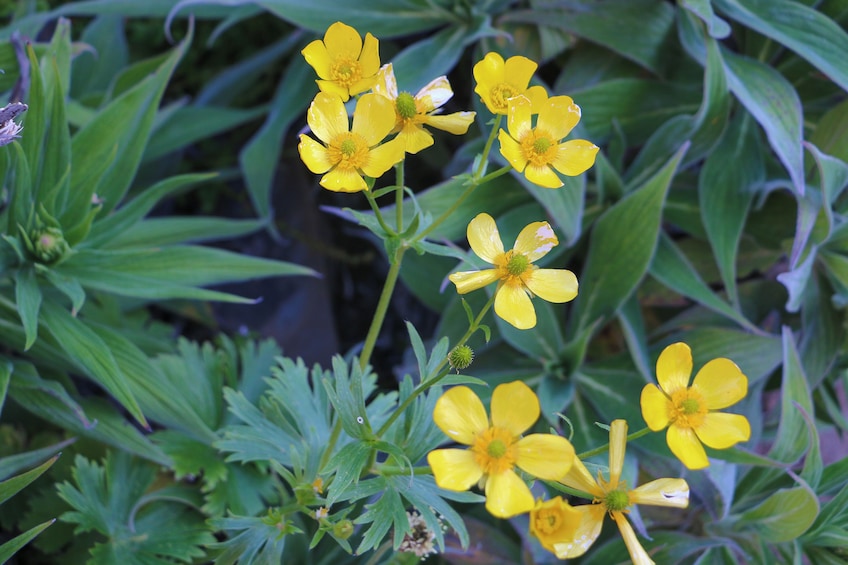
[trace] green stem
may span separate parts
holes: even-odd
[[[578,454],[577,457],[582,460],[602,453],[609,450],[609,442],[597,448]],[[651,430],[647,427],[632,433],[627,436],[626,441],[632,441],[648,434]]]
[[[405,175],[405,171],[404,166],[405,160],[401,160],[396,166],[396,220],[398,234],[404,231],[403,219],[403,203],[405,183],[404,177]]]
[[[384,465],[372,470],[373,474],[378,474],[383,476],[402,475],[410,475],[410,468],[409,467],[392,465]],[[426,467],[412,467],[411,472],[414,475],[427,475],[432,474],[432,469],[428,466]]]
[[[391,236],[397,235],[395,234],[397,233],[393,230],[385,223],[378,205],[370,192],[366,190],[364,193],[369,204],[369,205],[374,213],[377,220],[381,227],[385,232]]]
[[[477,184],[480,185],[484,184],[513,170],[513,168],[510,164],[503,167],[486,175],[479,180]]]
[[[376,437],[381,438],[384,434],[397,419],[412,403],[419,395],[439,382],[450,372],[444,366],[449,362],[445,357],[435,371],[435,377],[428,379],[422,375],[422,380],[419,384],[412,392],[398,407],[389,417],[376,433]],[[494,301],[494,295],[493,295],[474,320],[467,330],[454,347],[458,347],[464,344],[479,327],[485,315],[491,307]]]
[[[474,174],[474,180],[479,179],[481,175],[483,175],[488,162],[489,153],[499,130],[503,115],[497,114],[496,118],[489,136],[486,143],[480,160],[478,164],[478,167]]]
[[[389,540],[380,546],[366,563],[366,565],[377,565],[384,554],[385,554],[391,549],[392,545],[392,540]]]
[[[364,370],[368,364],[385,317],[395,285],[399,276],[402,259],[403,255],[407,248],[402,246],[397,249],[394,257],[389,257],[391,263],[390,268],[387,274],[383,289],[360,355],[360,368]]]
[[[319,471],[324,468],[334,450],[334,448],[342,429],[341,418],[337,417],[336,421],[333,426],[329,440],[320,460],[318,468]]]

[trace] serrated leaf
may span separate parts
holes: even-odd
[[[599,320],[606,320],[612,317],[635,289],[650,265],[659,232],[662,209],[667,191],[679,163],[688,148],[688,142],[676,154],[657,174],[604,213],[593,228],[586,263],[579,279],[582,288],[587,288],[575,302],[571,336],[578,336]]]
[[[334,473],[332,482],[327,494],[328,505],[334,503],[345,491],[347,487],[356,483],[371,456],[372,450],[368,444],[362,441],[355,441],[345,445],[331,457],[324,468],[319,471],[323,473]]]
[[[394,539],[393,546],[396,550],[402,541],[404,534],[410,529],[405,508],[400,496],[396,490],[387,486],[377,501],[366,505],[366,511],[354,521],[359,524],[370,523],[357,550],[359,554],[376,547],[380,544],[390,528],[394,528]]]

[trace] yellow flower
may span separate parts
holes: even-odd
[[[486,494],[486,508],[494,516],[504,518],[530,511],[534,506],[534,499],[528,487],[514,470],[516,466],[534,476],[547,480],[555,480],[567,473],[574,458],[574,450],[569,441],[562,437],[549,434],[533,434],[521,437],[539,418],[540,408],[538,399],[531,389],[521,381],[496,386],[491,401],[491,423],[480,399],[468,387],[458,386],[450,389],[439,398],[433,412],[434,421],[445,434],[460,444],[467,445],[470,449],[439,449],[430,452],[427,458],[438,486],[447,490],[465,491],[479,481]]]
[[[343,101],[347,101],[349,97],[369,90],[374,84],[380,65],[377,39],[369,33],[366,34],[364,44],[358,32],[353,28],[341,22],[336,22],[327,29],[323,40],[316,40],[307,45],[301,52],[309,65],[313,67],[320,79],[316,81],[321,91],[339,96]]]
[[[557,188],[564,185],[554,170],[569,176],[576,176],[588,170],[594,163],[599,148],[587,140],[573,140],[559,143],[580,121],[581,109],[567,96],[556,96],[544,101],[531,100],[523,95],[508,100],[508,134],[504,129],[499,130],[500,152],[518,172],[523,172],[530,182],[548,188]],[[537,125],[533,128],[531,115],[538,111]]]
[[[559,496],[547,501],[538,500],[536,505],[530,513],[529,528],[531,535],[537,538],[543,547],[552,553],[556,552],[554,543],[566,543],[573,540],[581,522],[582,514]]]
[[[620,480],[625,454],[628,427],[625,420],[614,420],[610,428],[609,469],[609,481],[605,481],[599,472],[597,482],[583,463],[576,457],[570,472],[558,481],[568,486],[591,494],[594,498],[592,504],[573,507],[583,515],[580,525],[570,538],[559,542],[553,540],[554,552],[559,559],[570,559],[584,554],[601,532],[604,516],[608,513],[618,526],[633,563],[637,565],[654,564],[638,540],[634,531],[625,516],[631,506],[637,504],[681,508],[687,508],[689,499],[689,487],[684,479],[657,479],[632,490],[628,489],[626,483]]]
[[[747,378],[735,363],[725,358],[717,358],[710,361],[700,369],[690,387],[687,387],[693,368],[691,350],[687,344],[680,342],[666,347],[658,358],[656,369],[659,388],[651,383],[644,387],[641,394],[641,407],[643,417],[651,431],[659,431],[668,426],[667,442],[672,452],[688,469],[701,469],[710,465],[702,443],[714,449],[725,449],[750,438],[750,424],[745,416],[712,411],[728,407],[745,397],[747,393]]]
[[[549,302],[562,303],[575,299],[578,291],[577,277],[570,271],[562,269],[541,269],[531,263],[546,255],[559,242],[548,222],[535,222],[528,225],[519,233],[512,250],[505,252],[495,221],[489,214],[481,213],[470,222],[467,228],[467,237],[471,248],[479,257],[496,267],[488,270],[451,273],[449,278],[456,286],[458,294],[464,294],[498,281],[495,297],[494,308],[497,315],[520,330],[536,326],[536,314],[530,297],[535,295]]]
[[[474,66],[473,72],[476,83],[475,91],[493,114],[507,115],[509,99],[523,94],[532,99],[546,94],[543,87],[537,86],[528,89],[529,82],[537,67],[537,63],[522,56],[514,56],[505,61],[498,53],[490,52]]]
[[[321,92],[315,97],[308,111],[307,121],[312,131],[325,145],[320,144],[307,135],[301,134],[298,149],[302,160],[312,172],[318,174],[325,173],[320,182],[321,186],[332,191],[355,192],[368,189],[362,174],[375,178],[379,177],[404,157],[403,143],[395,139],[380,145],[381,141],[387,136],[394,125],[394,113],[391,102],[384,97],[371,93],[362,96],[358,101],[354,113],[352,130],[348,131],[348,117],[342,101],[339,97]]]
[[[436,115],[439,110],[453,95],[449,82],[445,76],[438,77],[426,85],[413,96],[408,92],[398,92],[397,84],[391,62],[380,69],[373,91],[395,102],[396,124],[393,131],[401,132],[397,136],[405,142],[405,152],[414,154],[433,144],[433,136],[422,126],[427,125],[457,135],[465,134],[475,117],[475,112],[459,112],[447,115]]]

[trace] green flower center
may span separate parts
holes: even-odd
[[[604,504],[609,512],[624,511],[630,506],[630,502],[628,492],[621,490],[614,490],[607,493],[604,499]]]
[[[542,154],[546,152],[550,148],[552,144],[550,140],[546,138],[539,138],[535,140],[533,146],[533,150],[538,154]]]
[[[494,439],[488,444],[487,448],[487,452],[490,457],[498,459],[502,457],[506,454],[507,450],[506,446],[502,441],[498,439]]]
[[[700,404],[697,399],[692,398],[688,398],[681,403],[682,411],[687,415],[697,414],[700,410]]]
[[[401,92],[396,99],[396,106],[398,114],[402,120],[407,120],[412,118],[418,113],[413,95],[407,92]]]
[[[529,259],[524,255],[520,253],[515,253],[509,260],[506,266],[508,273],[513,276],[519,276],[526,271],[530,264]]]
[[[349,157],[353,155],[357,151],[357,146],[356,142],[352,139],[345,139],[340,145],[340,149],[344,156]]]
[[[335,61],[330,70],[330,75],[332,80],[347,88],[360,80],[362,73],[358,62],[346,58]]]

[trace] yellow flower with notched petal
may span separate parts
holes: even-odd
[[[583,173],[593,165],[599,148],[587,140],[572,140],[560,143],[577,124],[581,116],[581,110],[569,96],[555,96],[543,101],[531,100],[523,95],[508,100],[508,133],[504,129],[499,130],[500,152],[518,172],[522,172],[530,182],[548,188],[559,188],[564,184],[553,169],[569,176],[575,176]],[[534,128],[531,115],[538,111],[538,117]]]
[[[546,480],[554,480],[567,473],[574,459],[574,450],[568,439],[550,434],[533,434],[521,437],[539,418],[540,407],[537,395],[521,381],[498,385],[492,393],[490,422],[480,399],[468,387],[460,386],[449,389],[437,400],[433,414],[434,421],[445,434],[460,444],[467,445],[470,449],[440,449],[429,452],[427,459],[438,487],[455,491],[467,490],[480,481],[486,493],[486,508],[493,516],[505,518],[530,511],[534,506],[534,499],[528,487],[514,470],[516,466],[533,476]]]
[[[321,92],[315,97],[308,111],[307,121],[312,131],[324,144],[324,146],[305,134],[301,134],[298,149],[302,160],[312,172],[318,174],[325,173],[319,184],[331,191],[356,192],[368,189],[362,174],[375,178],[379,177],[404,157],[403,144],[396,139],[380,144],[394,126],[394,113],[391,102],[384,97],[371,93],[362,96],[358,101],[354,112],[352,128],[348,131],[348,117],[342,101],[339,97]]]
[[[529,528],[530,534],[537,538],[542,546],[550,552],[555,552],[554,543],[563,543],[573,539],[581,524],[582,514],[559,496],[546,501],[538,500],[535,507],[530,511]]]
[[[426,85],[413,96],[408,92],[398,92],[397,84],[391,62],[380,69],[373,91],[393,101],[395,105],[396,119],[395,131],[399,132],[398,138],[404,140],[406,153],[414,154],[433,144],[433,136],[422,126],[427,125],[457,135],[465,134],[475,117],[475,112],[458,112],[447,115],[439,115],[435,113],[454,95],[446,76],[438,77]]]
[[[578,291],[578,280],[572,272],[564,269],[541,269],[531,263],[546,255],[559,242],[548,222],[534,222],[525,227],[518,236],[512,250],[505,251],[494,219],[489,214],[481,213],[470,222],[467,228],[467,236],[471,249],[482,259],[494,265],[494,269],[453,273],[448,277],[456,286],[458,294],[464,294],[498,281],[498,285],[495,294],[494,308],[497,315],[520,330],[536,326],[536,314],[530,297],[534,295],[550,302],[563,303],[574,299]]]
[[[670,450],[690,469],[701,469],[710,465],[702,443],[714,449],[725,449],[750,438],[750,424],[745,416],[713,411],[731,406],[747,395],[747,378],[735,363],[725,358],[717,358],[710,361],[700,369],[689,388],[688,383],[694,366],[689,345],[681,342],[666,347],[658,358],[656,369],[659,387],[650,383],[643,388],[640,401],[643,417],[651,431],[659,431],[668,427],[666,439]]]
[[[589,493],[594,497],[593,504],[573,507],[583,516],[576,532],[566,532],[571,539],[551,540],[556,556],[560,559],[574,558],[585,553],[601,532],[604,517],[607,513],[616,522],[634,565],[654,564],[642,546],[625,516],[631,506],[637,504],[681,508],[687,508],[689,500],[689,487],[684,479],[657,479],[634,489],[628,489],[626,483],[620,480],[626,447],[628,425],[625,420],[614,420],[610,428],[609,467],[609,481],[604,480],[600,472],[596,481],[583,463],[576,457],[571,470],[558,481],[570,487]]]
[[[539,86],[528,87],[531,78],[538,66],[535,62],[522,56],[514,56],[505,61],[498,53],[490,52],[474,66],[473,73],[476,83],[475,91],[493,114],[507,115],[509,99],[522,94],[532,99],[546,95],[544,88]]]
[[[341,22],[336,22],[327,29],[323,40],[316,40],[307,45],[301,52],[309,65],[313,67],[320,79],[316,81],[321,91],[339,96],[343,101],[347,101],[349,97],[369,90],[374,84],[380,65],[377,39],[369,33],[366,34],[364,44],[358,32],[353,28]]]

